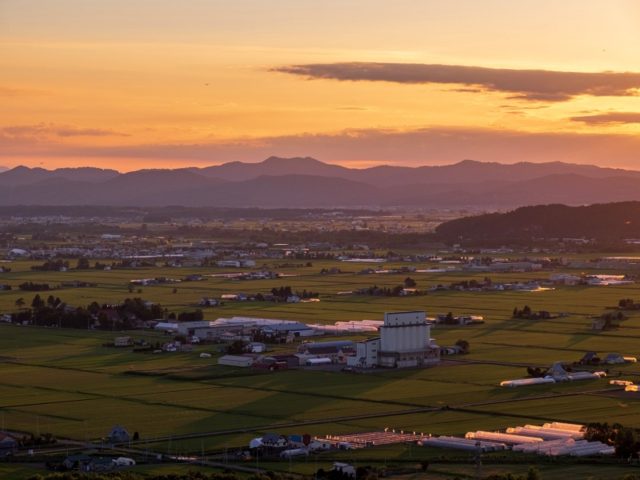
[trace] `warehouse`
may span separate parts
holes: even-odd
[[[253,364],[255,360],[253,357],[241,355],[224,355],[218,359],[218,365],[230,366],[237,367],[249,367]]]
[[[310,358],[315,357],[329,357],[333,363],[346,363],[347,357],[355,354],[355,342],[347,340],[345,341],[319,342],[307,342],[300,345],[298,352]]]

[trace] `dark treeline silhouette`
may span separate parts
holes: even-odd
[[[640,202],[622,202],[576,207],[562,205],[544,205],[523,207],[506,213],[495,213],[456,219],[442,224],[435,229],[438,238],[451,242],[465,240],[480,243],[531,241],[536,238],[545,239],[580,238],[595,239],[604,242],[614,242],[629,238],[640,238]]]

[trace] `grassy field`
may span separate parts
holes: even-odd
[[[524,364],[548,366],[554,361],[576,361],[587,351],[640,355],[640,315],[633,315],[618,329],[606,332],[592,332],[589,316],[601,313],[623,298],[640,298],[637,285],[610,287],[564,287],[542,292],[434,292],[424,296],[395,298],[336,295],[340,292],[373,285],[394,287],[410,275],[421,288],[472,278],[483,278],[485,274],[441,273],[415,273],[399,275],[359,275],[355,272],[367,266],[315,261],[313,267],[275,269],[292,276],[275,280],[241,281],[209,277],[203,281],[141,288],[142,293],[128,293],[130,279],[161,276],[180,278],[192,273],[215,274],[226,270],[211,268],[157,268],[105,271],[31,272],[31,262],[14,262],[11,273],[0,274],[0,283],[11,284],[14,290],[0,293],[0,313],[16,311],[15,300],[22,296],[28,304],[35,293],[15,290],[23,281],[58,283],[75,280],[97,283],[97,287],[60,289],[50,292],[71,305],[86,305],[95,300],[110,303],[135,295],[159,303],[171,311],[192,310],[201,297],[240,292],[264,292],[283,285],[320,292],[320,303],[282,304],[259,302],[228,302],[224,307],[205,309],[205,319],[240,315],[301,320],[305,322],[333,323],[338,320],[381,319],[385,311],[425,310],[430,314],[452,312],[484,315],[486,324],[462,327],[436,326],[431,332],[441,346],[462,338],[470,341],[471,353],[435,368],[362,374],[296,371],[263,374],[217,367],[214,346],[198,345],[193,352],[152,355],[101,346],[122,333],[0,325],[0,419],[5,429],[53,434],[79,440],[104,438],[114,424],[123,424],[130,432],[138,432],[148,448],[170,453],[210,451],[243,445],[263,432],[333,434],[392,428],[435,434],[463,434],[469,430],[502,428],[547,420],[579,422],[605,421],[640,427],[640,395],[609,390],[608,379],[514,389],[499,388],[500,380],[526,376]],[[512,310],[527,304],[533,309],[567,313],[566,317],[535,321],[510,319]],[[390,460],[426,454],[404,447],[387,450],[369,450],[361,455],[378,455]],[[549,273],[490,274],[495,283],[547,277]],[[611,367],[610,375],[633,379],[640,375],[640,364]],[[600,478],[617,478],[624,468],[597,466]],[[156,332],[129,332],[136,338],[162,342],[166,337]],[[335,266],[353,272],[320,276],[320,268]],[[449,473],[467,475],[469,465],[447,466]],[[564,466],[544,474],[544,478],[561,478]],[[180,435],[199,432],[203,437],[181,440]],[[589,473],[589,468],[573,465],[571,472]],[[199,359],[200,352],[214,352],[212,359]],[[247,430],[223,434],[227,430]]]

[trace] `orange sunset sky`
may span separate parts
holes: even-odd
[[[90,165],[123,170],[210,165],[234,160],[259,161],[269,156],[308,156],[348,166],[446,164],[467,158],[485,161],[563,161],[640,169],[640,1],[562,0],[509,1],[349,0],[0,0],[0,164],[54,167]]]

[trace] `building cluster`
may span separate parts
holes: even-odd
[[[430,336],[431,323],[427,321],[425,311],[385,313],[384,321],[365,320],[357,322],[337,322],[344,325],[310,325],[295,321],[243,317],[221,318],[214,321],[158,322],[155,329],[180,335],[192,340],[223,343],[240,342],[244,344],[244,351],[221,357],[218,363],[222,365],[276,369],[288,367],[336,365],[353,368],[397,368],[436,365],[440,359],[441,349]],[[377,332],[378,336],[359,342],[348,340],[326,341],[309,341],[313,337],[324,335],[332,329],[341,332]],[[295,340],[304,340],[298,347],[296,352],[287,355],[265,356],[266,343],[290,343]]]

